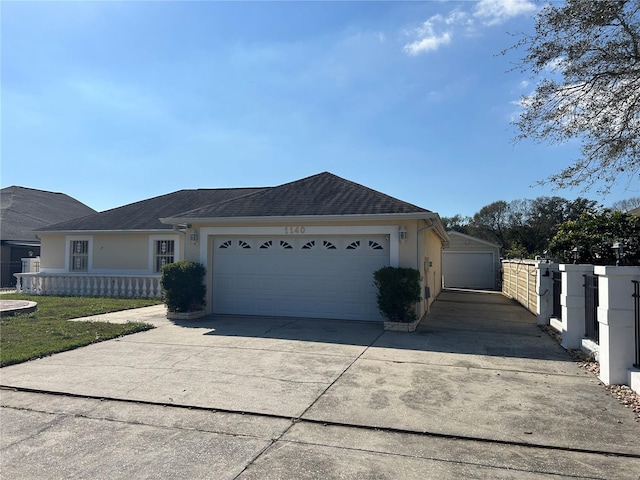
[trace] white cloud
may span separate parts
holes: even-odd
[[[414,55],[434,51],[450,43],[459,30],[469,34],[479,25],[487,27],[497,25],[517,16],[532,13],[537,7],[529,0],[480,0],[476,5],[472,13],[455,8],[446,15],[437,14],[429,18],[419,27],[408,33],[414,40],[406,44],[403,49],[407,54]]]
[[[446,27],[443,31],[437,31],[443,29],[442,25],[451,26],[455,21],[451,14],[446,18],[441,15],[434,15],[427,20],[412,33],[418,38],[416,40],[403,46],[404,51],[412,55],[416,55],[422,53],[436,50],[443,45],[450,43],[452,34]]]
[[[480,0],[477,5],[474,12],[474,16],[482,21],[486,25],[491,26],[503,23],[509,19],[517,16],[531,13],[537,9],[534,3],[528,0]]]
[[[441,46],[450,43],[451,39],[451,35],[448,31],[442,34],[426,36],[422,38],[404,46],[404,50],[411,55],[416,55],[418,54],[436,50]]]

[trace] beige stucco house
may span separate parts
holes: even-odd
[[[382,320],[376,306],[373,272],[384,265],[418,268],[421,273],[424,300],[417,306],[419,318],[425,313],[442,288],[442,250],[449,238],[437,214],[326,172],[276,187],[183,190],[48,227],[39,232],[42,246],[40,274],[22,274],[19,281],[21,290],[43,294],[70,293],[83,295],[160,296],[159,273],[164,263],[182,260],[200,262],[206,266],[207,311],[218,314],[266,315],[365,320]]]

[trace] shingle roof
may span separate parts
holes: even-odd
[[[71,219],[95,213],[94,209],[65,194],[17,186],[10,186],[0,190],[0,207],[1,241],[21,241],[30,242],[37,241],[35,230],[50,225]]]
[[[327,172],[325,172],[275,187],[266,188],[253,194],[227,201],[202,207],[174,216],[183,219],[195,218],[262,217],[361,215],[422,213],[431,213],[430,211],[395,198]]]
[[[163,223],[159,219],[192,219],[215,218],[354,215],[430,213],[430,211],[402,201],[332,174],[326,172],[275,187],[251,188],[183,190],[141,201],[78,219],[47,227],[44,231],[68,231],[141,230],[172,229],[171,222]]]
[[[159,218],[170,216],[197,207],[222,202],[262,190],[258,188],[238,188],[234,189],[204,189],[182,190],[108,210],[79,219],[72,220],[54,225],[40,230],[47,231],[106,231],[129,230],[171,230],[172,226],[161,223]]]

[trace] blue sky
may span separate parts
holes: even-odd
[[[447,216],[472,214],[493,201],[556,195],[571,198],[582,195],[605,204],[640,195],[638,178],[620,183],[609,196],[531,186],[566,165],[579,154],[579,144],[553,145],[511,142],[516,132],[510,122],[518,110],[517,101],[534,88],[531,79],[511,69],[519,54],[498,55],[516,41],[512,34],[533,31],[532,16],[540,4],[522,0],[484,0],[480,1],[374,2],[153,2],[82,2],[2,1],[1,6],[1,187],[13,185],[63,192],[100,211],[181,189],[276,185],[327,171]]]

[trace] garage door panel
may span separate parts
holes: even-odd
[[[445,287],[495,289],[495,274],[494,256],[492,252],[475,252],[471,253],[461,252],[445,252],[443,255],[443,269],[444,283]]]
[[[371,320],[381,320],[375,301],[376,290],[373,284],[373,272],[383,266],[389,265],[389,254],[388,241],[385,237],[374,236],[370,237],[331,237],[267,238],[242,239],[221,237],[214,239],[213,281],[213,311],[217,313],[298,316]],[[283,245],[292,247],[284,249]]]

